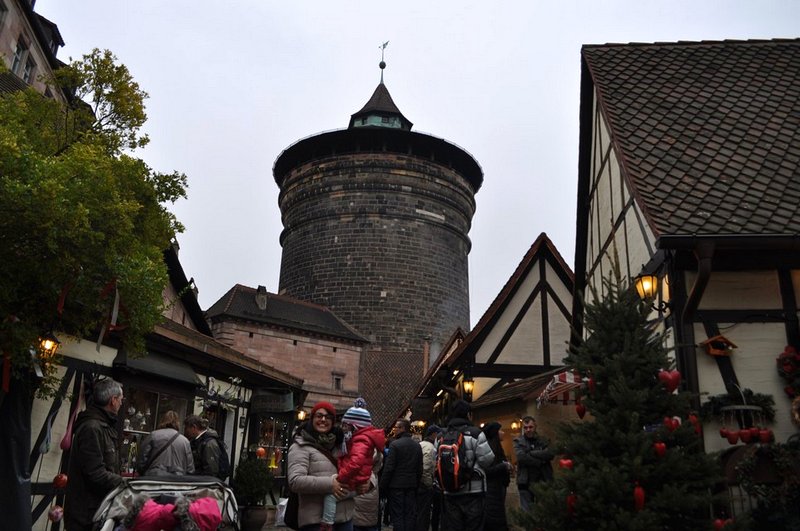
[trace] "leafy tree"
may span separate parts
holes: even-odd
[[[586,340],[571,351],[566,361],[569,368],[576,371],[587,380],[579,401],[592,416],[584,421],[560,425],[557,447],[573,465],[562,469],[553,482],[538,484],[535,489],[536,502],[532,514],[519,514],[525,528],[595,530],[711,529],[711,494],[718,472],[714,458],[704,453],[699,434],[699,419],[690,413],[689,392],[674,393],[665,388],[678,380],[678,372],[658,373],[671,366],[661,337],[648,321],[649,308],[632,289],[624,288],[619,280],[606,282],[606,295],[587,306],[585,314]],[[670,430],[674,416],[682,419],[680,425]]]
[[[185,175],[157,173],[128,151],[147,144],[147,137],[138,133],[146,118],[144,101],[147,96],[132,79],[128,70],[109,52],[96,50],[59,71],[52,83],[88,101],[74,99],[68,107],[30,90],[0,94],[0,254],[3,260],[3,273],[0,277],[0,344],[16,378],[25,378],[34,362],[30,349],[42,333],[52,329],[81,337],[90,337],[107,327],[115,299],[119,293],[119,318],[117,329],[125,346],[133,352],[142,350],[143,338],[161,318],[167,275],[162,253],[181,226],[164,205],[185,196]]]

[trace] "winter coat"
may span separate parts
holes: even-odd
[[[162,428],[154,431],[147,437],[142,445],[138,462],[142,468],[139,474],[149,476],[182,475],[194,473],[194,462],[190,442],[186,437],[171,428]],[[152,455],[159,453],[154,462],[149,462]],[[161,450],[168,442],[170,446],[162,451]],[[177,433],[177,438],[170,441]]]
[[[423,462],[421,482],[421,485],[429,489],[433,487],[433,482],[435,470],[436,451],[432,442],[424,440],[419,443],[422,450]]]
[[[370,489],[366,494],[359,495],[354,498],[355,504],[353,523],[354,526],[374,528],[379,526],[379,500],[378,475],[383,463],[383,452],[376,451],[373,457],[372,470],[370,481]]]
[[[373,465],[373,459],[375,451],[382,453],[385,443],[384,430],[372,427],[364,427],[355,431],[348,445],[347,453],[339,457],[339,468],[337,480],[351,490],[355,490],[356,486],[370,481]]]
[[[535,434],[533,438],[529,439],[522,435],[514,440],[514,449],[517,461],[518,470],[517,479],[518,485],[527,488],[533,483],[541,481],[549,481],[553,479],[553,474],[551,461],[555,455],[548,448],[549,442],[545,439]]]
[[[218,435],[216,431],[209,429],[193,439],[190,443],[191,447],[194,466],[194,474],[199,475],[217,477],[219,470],[219,466],[220,454],[222,450],[218,441]]]
[[[92,405],[78,415],[73,428],[73,436],[68,468],[68,480],[65,496],[64,513],[65,527],[71,531],[91,530],[93,515],[106,495],[124,480],[119,474],[120,466],[117,442],[116,416],[104,409]]]
[[[445,431],[452,429],[460,430],[463,434],[467,465],[471,467],[473,471],[470,481],[464,484],[458,492],[443,492],[447,496],[452,496],[481,493],[486,492],[485,471],[494,461],[494,454],[483,432],[478,428],[470,424],[468,420],[463,418],[453,418],[449,422]],[[438,437],[434,447],[437,452],[440,441]]]
[[[409,432],[403,432],[390,444],[388,456],[385,461],[380,481],[380,489],[386,492],[390,489],[417,489],[420,484],[422,473],[422,451],[420,445],[413,440]]]
[[[338,474],[338,464],[331,461],[326,454],[303,436],[302,431],[295,439],[289,451],[288,460],[287,476],[289,488],[294,492],[298,493],[298,522],[300,526],[312,525],[321,523],[323,508],[323,499],[326,494],[333,494],[333,478]],[[354,512],[354,502],[351,498],[338,501],[336,506],[335,523],[344,523],[352,520]],[[330,456],[336,461],[336,453]]]
[[[485,470],[486,474],[487,490],[485,500],[485,521],[484,528],[494,531],[508,531],[508,526],[506,512],[506,489],[510,482],[510,471],[507,462],[501,457],[496,456],[492,464]]]

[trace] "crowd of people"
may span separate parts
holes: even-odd
[[[301,531],[376,531],[386,524],[398,531],[453,531],[489,529],[503,531],[509,528],[506,513],[506,490],[515,475],[525,509],[531,506],[533,484],[552,479],[552,454],[546,440],[537,434],[535,418],[523,418],[523,433],[513,444],[518,467],[512,466],[503,448],[504,430],[499,422],[485,423],[482,428],[472,425],[469,402],[461,400],[454,402],[446,426],[429,425],[419,443],[413,438],[409,420],[397,419],[385,445],[382,431],[373,427],[365,403],[361,399],[337,421],[335,408],[327,402],[316,403],[309,419],[299,427],[288,455],[288,483],[290,490],[298,494],[298,520]],[[461,483],[452,484],[445,475],[457,473],[459,468],[468,470]],[[448,459],[458,458],[459,463],[455,471],[442,463],[445,447],[450,453]]]
[[[287,487],[298,496],[297,521],[302,531],[375,531],[388,523],[397,531],[507,530],[506,490],[515,476],[522,509],[529,510],[533,501],[533,485],[538,482],[553,480],[552,454],[546,440],[538,435],[535,418],[524,416],[521,436],[513,441],[516,467],[512,466],[503,448],[504,432],[499,422],[489,422],[479,427],[472,424],[470,404],[460,399],[453,403],[446,426],[429,425],[419,443],[413,436],[408,419],[398,419],[388,437],[373,424],[366,404],[361,398],[338,420],[335,406],[325,401],[314,404],[308,419],[296,427],[287,458]],[[68,531],[92,530],[92,517],[106,495],[124,481],[119,469],[116,418],[124,399],[122,385],[109,378],[95,382],[86,410],[78,415],[74,424],[65,503],[65,526]],[[196,475],[226,477],[229,466],[226,448],[206,419],[193,414],[184,419],[182,434],[178,412],[168,410],[141,446],[137,471],[142,476]]]

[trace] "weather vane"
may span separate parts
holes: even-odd
[[[384,60],[384,55],[385,49],[388,45],[390,41],[387,41],[378,47],[381,49],[381,60],[379,64],[379,66],[381,70],[381,84],[383,84],[383,70],[385,69],[386,65],[385,61]]]

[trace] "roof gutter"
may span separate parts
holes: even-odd
[[[665,235],[659,237],[656,244],[659,249],[695,249],[701,244],[711,243],[717,250],[735,249],[748,250],[800,250],[800,234],[754,234],[750,235],[732,234],[691,234],[687,235]]]

